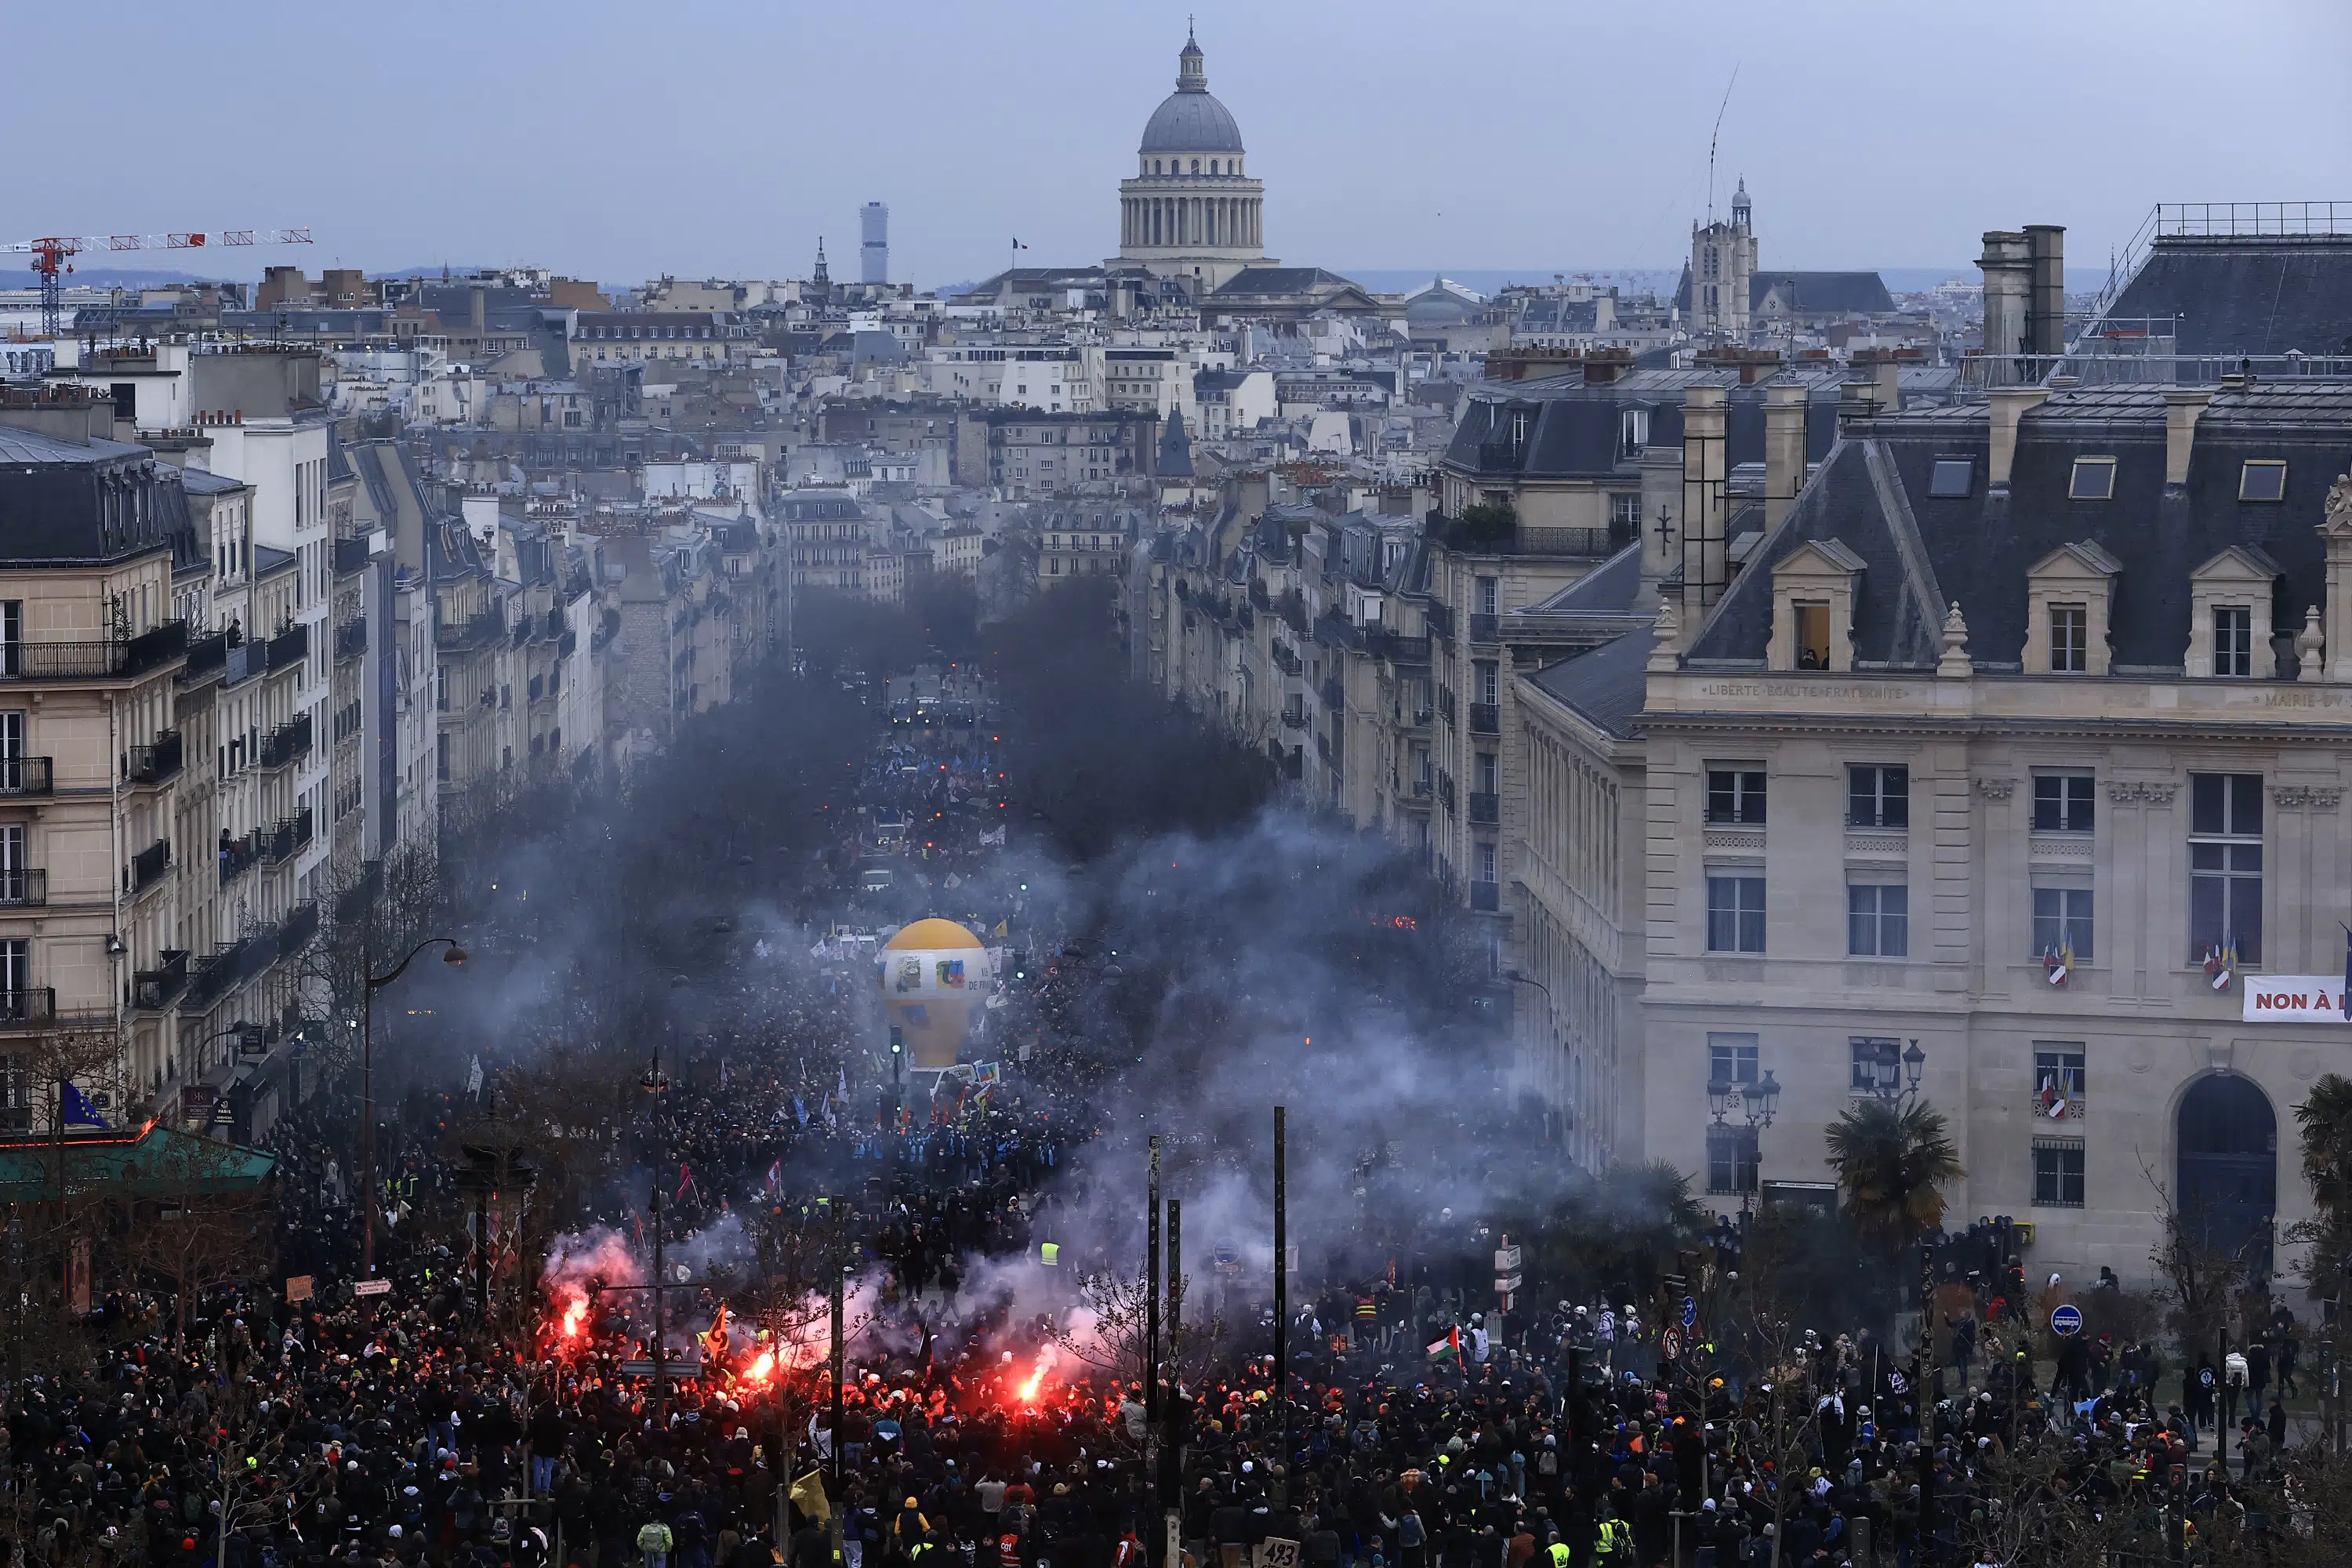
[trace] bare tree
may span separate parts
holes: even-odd
[[[269,1255],[271,1205],[247,1168],[251,1153],[234,1146],[187,1134],[164,1133],[165,1144],[117,1202],[121,1239],[132,1266],[169,1284],[173,1299],[175,1342],[184,1345],[190,1308],[205,1289],[260,1273]]]

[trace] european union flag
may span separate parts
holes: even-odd
[[[85,1125],[106,1129],[108,1124],[81,1091],[69,1080],[62,1080],[62,1121],[66,1126]]]

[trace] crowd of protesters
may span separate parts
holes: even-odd
[[[374,1158],[383,1295],[359,1297],[364,1192],[332,1093],[276,1127],[276,1276],[302,1278],[305,1294],[254,1285],[212,1292],[182,1333],[144,1297],[104,1297],[87,1321],[95,1365],[12,1385],[5,1536],[14,1563],[550,1568],[1146,1568],[1175,1552],[1216,1568],[1492,1568],[2019,1561],[2061,1521],[2094,1520],[2148,1561],[2204,1562],[2215,1542],[2299,1527],[2280,1465],[2300,1346],[2290,1318],[2241,1348],[2167,1367],[2151,1342],[2051,1338],[2022,1311],[2023,1279],[1990,1233],[1971,1289],[1937,1298],[1942,1323],[1927,1366],[1872,1338],[1785,1328],[1732,1290],[1492,1310],[1489,1284],[1414,1257],[1305,1289],[1278,1326],[1263,1286],[1218,1257],[1155,1385],[1071,1277],[1117,1271],[1103,1253],[1050,1256],[1071,1152],[1107,1135],[1066,1037],[1097,955],[1039,924],[1018,887],[989,871],[996,755],[978,723],[894,725],[866,772],[836,858],[845,872],[880,852],[922,859],[921,886],[1025,955],[987,1027],[1003,1072],[886,1087],[864,1063],[871,953],[826,932],[808,958],[767,937],[747,948],[743,1003],[674,1046],[661,1112],[611,1130],[612,1190],[589,1212],[644,1262],[646,1222],[680,1245],[761,1205],[780,1212],[847,1194],[867,1216],[843,1242],[856,1292],[836,1392],[822,1320],[726,1327],[724,1292],[698,1280],[664,1293],[673,1344],[696,1371],[669,1384],[646,1375],[647,1298],[599,1297],[574,1334],[525,1282],[521,1314],[484,1311],[464,1242],[422,1227],[459,1178],[446,1130],[498,1091],[498,1076],[401,1095]]]

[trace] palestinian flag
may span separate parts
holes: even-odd
[[[1432,1364],[1450,1359],[1459,1362],[1461,1354],[1460,1331],[1456,1326],[1449,1329],[1445,1335],[1426,1347],[1428,1359]]]

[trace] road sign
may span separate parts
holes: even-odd
[[[393,1282],[384,1279],[369,1279],[357,1281],[352,1286],[354,1296],[370,1297],[389,1294]]]
[[[1498,1277],[1496,1281],[1496,1290],[1507,1295],[1522,1288],[1524,1281],[1524,1275],[1515,1272],[1510,1274]]]
[[[1697,1314],[1695,1298],[1686,1296],[1682,1303],[1681,1321],[1686,1330],[1695,1324]]]
[[[1495,1265],[1497,1274],[1511,1274],[1519,1271],[1522,1266],[1522,1248],[1516,1244],[1497,1248],[1495,1253]]]
[[[1674,1359],[1679,1356],[1681,1345],[1680,1336],[1675,1329],[1668,1328],[1661,1334],[1661,1352],[1668,1359]]]
[[[2057,1306],[2051,1313],[2051,1327],[2053,1332],[2062,1337],[2072,1337],[2081,1333],[2084,1323],[2083,1315],[2079,1307],[2069,1303]]]
[[[702,1364],[698,1358],[673,1358],[667,1362],[663,1370],[664,1377],[680,1380],[697,1378],[702,1374]],[[620,1368],[622,1374],[630,1376],[651,1377],[656,1375],[656,1363],[649,1358],[623,1360]]]

